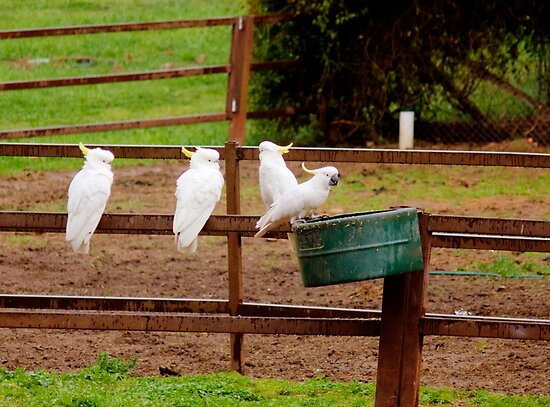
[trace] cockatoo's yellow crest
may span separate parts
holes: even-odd
[[[304,161],[302,164],[302,169],[307,173],[312,175],[316,175],[316,172],[308,169],[309,168],[306,168]]]
[[[87,156],[90,151],[91,150],[86,147],[80,142],[79,145],[79,147],[82,152],[84,156]]]
[[[186,157],[191,158],[195,153],[188,150],[184,147],[182,147],[182,151],[183,153]]]
[[[277,149],[280,154],[283,154],[288,153],[293,144],[293,143],[288,144],[290,145],[284,146],[278,146]]]

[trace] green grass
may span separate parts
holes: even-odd
[[[499,255],[490,262],[482,262],[471,265],[468,269],[497,275],[501,277],[539,276],[541,277],[550,278],[550,266],[544,260],[547,255],[543,253],[523,253],[521,258],[515,259],[506,255]]]
[[[98,362],[76,373],[64,374],[48,372],[43,370],[28,371],[18,368],[14,371],[0,370],[0,403],[5,406],[208,406],[374,406],[375,384],[355,381],[346,383],[336,382],[322,376],[299,382],[270,379],[253,379],[234,373],[223,373],[177,377],[135,377],[129,373],[137,362],[135,358],[127,361],[110,357],[103,352],[98,358]],[[422,387],[420,393],[420,406],[458,405],[475,406],[522,406],[526,407],[550,406],[550,397],[533,395],[517,396],[490,393],[485,391],[460,391]]]
[[[118,0],[114,2],[107,0],[4,0],[1,4],[0,23],[4,29],[17,28],[29,26],[43,27],[82,24],[95,24],[117,22],[128,22],[154,20],[170,20],[188,18],[199,18],[225,16],[244,12],[244,3],[238,0],[232,1],[188,0],[156,0],[153,8],[150,0]],[[23,16],[25,20],[19,20]]]
[[[0,77],[2,81],[33,80],[49,78],[129,72],[228,63],[231,37],[231,26],[217,27],[33,38],[2,40],[0,44]],[[5,130],[49,126],[160,118],[169,116],[221,112],[225,110],[227,76],[222,74],[206,76],[150,81],[0,92],[0,129]],[[155,2],[126,0],[85,0],[68,2],[64,0],[5,0],[0,3],[0,26],[4,29],[63,26],[120,22],[175,20],[241,15],[246,12],[245,1],[171,0],[160,0]],[[16,142],[131,144],[182,144],[221,145],[227,138],[228,124],[224,122],[193,125],[10,140]],[[75,161],[1,157],[0,162],[0,173],[14,173],[22,170],[73,169],[79,165]],[[45,58],[47,63],[32,63]]]
[[[40,236],[36,236],[25,234],[14,233],[7,236],[5,236],[4,243],[8,246],[21,248],[34,249],[43,248],[47,246],[47,241]]]

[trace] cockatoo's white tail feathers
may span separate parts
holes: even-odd
[[[189,247],[190,252],[194,252],[193,253],[197,251],[198,242],[198,238],[197,236]]]
[[[271,208],[260,218],[256,224],[256,228],[261,229],[253,237],[260,237],[269,231],[286,222],[290,221],[290,216],[285,212],[281,210],[285,209],[281,204],[285,197],[284,195],[281,199],[272,204]]]
[[[178,252],[183,253],[194,253],[197,251],[198,243],[198,236],[193,239],[190,243],[180,244],[179,234],[177,235],[176,236],[176,245]]]
[[[259,238],[266,234],[269,231],[268,228],[269,225],[267,225],[267,226],[259,230],[254,236],[254,238]]]
[[[82,254],[89,254],[89,241],[87,242],[83,242],[79,245],[77,245],[77,242],[73,241],[71,243],[70,241],[73,250],[74,252]]]
[[[258,229],[260,229],[267,225],[267,224],[271,222],[271,216],[275,208],[275,204],[276,203],[272,204],[270,209],[262,216],[260,217],[255,226]]]
[[[276,221],[270,222],[262,226],[258,232],[254,235],[255,239],[263,236],[268,232],[285,223],[289,221],[289,218],[283,218],[285,219],[280,219]]]
[[[90,216],[86,216],[82,213],[80,213],[75,216],[70,216],[68,223],[66,235],[66,240],[69,241],[74,252],[88,254],[89,250],[90,241],[93,234],[101,217],[103,210],[98,213],[95,213]]]
[[[204,225],[208,219],[213,208],[204,212],[191,224],[187,226],[181,231],[176,231],[176,236],[177,250],[180,252],[194,252],[197,250],[198,236]]]

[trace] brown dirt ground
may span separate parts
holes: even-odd
[[[182,255],[175,252],[171,236],[94,235],[90,256],[71,253],[61,234],[29,235],[6,233],[0,235],[0,279],[3,293],[199,298],[227,298],[227,262],[225,237],[201,237],[198,254]],[[72,371],[94,362],[99,352],[107,352],[115,357],[129,358],[137,355],[136,374],[159,374],[159,367],[169,366],[183,374],[206,373],[229,370],[229,334],[196,334],[8,329],[0,329],[0,368],[13,369],[18,366],[64,371]],[[550,393],[550,343],[472,338],[426,337],[422,369],[422,384],[460,389],[484,389],[514,393]],[[284,378],[297,380],[317,375],[326,375],[337,380],[375,381],[379,338],[316,337],[247,335],[245,341],[247,375],[254,377]],[[244,290],[245,300],[266,303],[318,305],[361,308],[381,308],[382,280],[376,280],[335,286],[307,289],[302,286],[297,261],[288,249],[288,242],[245,239],[243,243]],[[476,315],[545,318],[550,317],[550,279],[498,279],[478,277],[431,276],[429,287],[429,311],[449,313],[464,310]],[[175,180],[182,170],[181,163],[163,162],[153,166],[127,166],[115,169],[115,181],[108,210],[114,212],[172,213],[175,204],[173,194]],[[0,176],[0,208],[15,210],[46,210],[64,207],[67,187],[74,173],[57,172],[29,173],[13,176]],[[548,212],[549,202],[504,202],[481,200],[470,206],[447,208],[438,203],[422,202],[432,213],[485,214],[492,207],[512,205],[518,217],[539,218]],[[434,250],[431,265],[436,270],[450,270],[496,255],[490,252]],[[243,190],[251,188],[256,181],[256,163],[243,163]],[[263,207],[257,199],[243,204],[243,213],[260,213]],[[223,213],[224,201],[215,212]]]

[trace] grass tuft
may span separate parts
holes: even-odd
[[[501,277],[539,276],[546,277],[550,277],[550,265],[544,264],[544,260],[541,255],[530,254],[530,256],[524,259],[515,259],[509,256],[503,255],[498,256],[490,262],[481,262],[471,267],[485,273],[490,273],[495,274]]]

